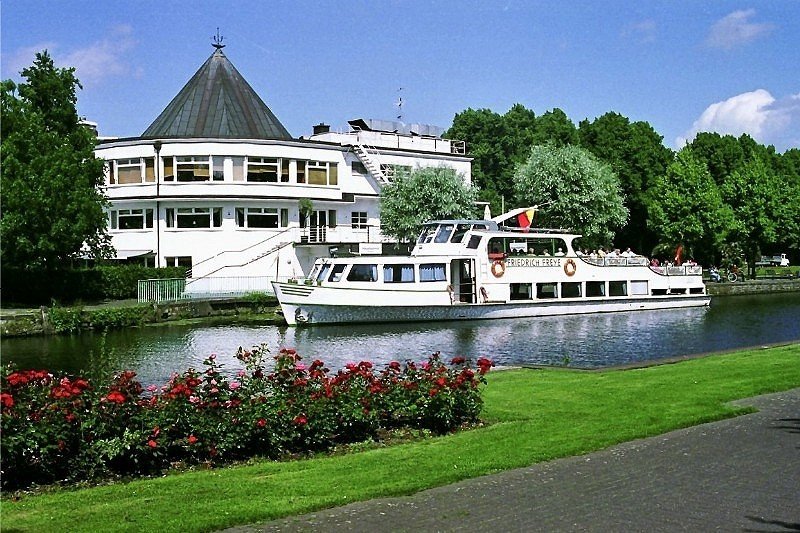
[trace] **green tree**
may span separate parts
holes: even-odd
[[[555,146],[578,145],[579,141],[578,131],[574,124],[568,117],[562,109],[555,108],[546,112],[536,119],[535,131],[532,137],[533,144],[547,144]]]
[[[711,132],[700,132],[688,146],[696,158],[705,164],[716,184],[721,185],[731,173],[743,165],[746,159],[742,146],[736,138],[730,135],[722,135]]]
[[[550,146],[533,146],[527,160],[517,168],[514,178],[516,200],[519,205],[541,205],[542,209],[537,215],[537,225],[552,227],[566,227],[583,234],[582,245],[592,247],[611,243],[616,230],[624,225],[628,216],[628,211],[623,202],[618,179],[609,165],[601,162],[586,150],[575,146],[554,147]]]
[[[480,199],[490,202],[492,211],[499,212],[504,199],[508,202],[513,194],[513,185],[511,179],[514,167],[514,141],[507,128],[504,117],[488,109],[473,110],[471,108],[455,115],[451,128],[445,133],[446,137],[465,141],[468,155],[472,157],[472,182],[480,191]]]
[[[677,154],[676,159],[667,169],[664,175],[656,179],[650,194],[652,198],[649,204],[649,217],[648,224],[660,237],[659,248],[673,250],[681,243],[684,247],[686,255],[693,256],[703,264],[718,264],[720,250],[733,224],[733,213],[730,207],[724,203],[717,187],[710,173],[704,163],[695,157],[691,149],[685,147]]]
[[[110,251],[106,229],[105,199],[102,192],[104,162],[94,156],[95,138],[88,129],[80,125],[76,109],[76,88],[81,87],[72,68],[56,68],[48,52],[37,53],[33,66],[23,69],[22,76],[28,81],[17,86],[10,80],[2,82],[2,148],[0,164],[2,168],[2,212],[0,216],[0,256],[4,267],[31,268],[55,268],[80,255],[84,246],[87,253],[96,257],[107,255]]]
[[[785,214],[785,209],[780,181],[765,162],[756,156],[730,175],[720,189],[724,200],[734,211],[734,224],[729,241],[740,245],[745,255],[751,276],[755,273],[755,262],[759,259],[763,247],[774,245],[778,240],[778,236]]]
[[[419,234],[423,223],[431,220],[474,217],[477,197],[477,189],[466,185],[462,177],[449,167],[427,167],[414,169],[410,174],[397,177],[393,182],[383,188],[381,195],[381,227],[384,234],[390,235],[402,242],[412,242]]]
[[[638,122],[630,123],[629,119],[617,113],[609,112],[591,122],[585,120],[580,123],[579,130],[581,145],[601,160],[609,164],[618,176],[626,205],[630,211],[629,223],[616,235],[618,243],[641,250],[651,250],[659,238],[647,227],[649,190],[658,176],[663,176],[674,157],[673,151],[663,145],[663,137],[656,132],[648,122]]]

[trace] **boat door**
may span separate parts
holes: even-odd
[[[475,259],[455,259],[451,261],[451,278],[455,296],[455,301],[463,303],[476,303]]]

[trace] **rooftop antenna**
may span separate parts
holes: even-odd
[[[398,99],[396,103],[395,104],[398,108],[398,112],[397,119],[402,122],[402,107],[404,103],[401,92],[402,92],[403,88],[401,86],[398,90]]]
[[[217,30],[216,35],[212,36],[212,46],[218,50],[220,50],[226,46],[227,45],[223,44],[224,37],[220,35],[219,31],[219,27],[217,27]]]

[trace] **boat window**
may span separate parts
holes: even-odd
[[[484,230],[488,229],[488,226],[484,224],[475,224],[473,227],[473,229],[478,230]]]
[[[396,264],[394,265],[384,265],[384,283],[414,283],[414,269],[412,264]]]
[[[510,286],[510,300],[528,300],[532,299],[532,283],[511,283]]]
[[[450,240],[451,243],[458,243],[462,242],[464,237],[470,228],[470,224],[458,224]]]
[[[423,227],[423,228],[417,242],[421,244],[426,243],[431,241],[434,235],[436,230],[436,226],[432,225],[427,225]]]
[[[605,282],[599,281],[586,281],[586,295],[589,297],[601,297],[605,296]]]
[[[322,265],[318,275],[316,279],[318,280],[316,281],[322,281],[326,278],[327,274],[330,269],[331,265],[328,263]]]
[[[454,228],[453,224],[442,224],[439,228],[434,241],[436,243],[447,243]]]
[[[419,267],[420,282],[437,281],[446,281],[445,265],[436,263],[434,264],[421,264]]]
[[[472,249],[477,249],[479,246],[481,240],[481,236],[477,235],[472,235],[469,240],[467,246],[467,248]]]
[[[327,281],[336,282],[340,281],[342,274],[345,269],[347,265],[345,262],[340,264],[336,264],[333,268],[330,276]]]
[[[581,292],[582,284],[579,282],[565,282],[561,284],[561,298],[574,298],[581,297]]]
[[[627,281],[609,281],[609,296],[627,296]]]
[[[645,295],[649,294],[648,281],[631,281],[631,295]]]
[[[347,276],[347,281],[360,281],[373,282],[377,281],[377,264],[353,264]]]
[[[536,297],[539,299],[556,298],[558,297],[557,288],[557,283],[552,282],[548,283],[536,283],[537,292]]]

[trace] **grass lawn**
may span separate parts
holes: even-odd
[[[594,372],[559,369],[535,370],[526,369],[489,373],[483,417],[489,424],[481,428],[443,437],[343,455],[288,462],[259,461],[249,465],[185,473],[85,489],[66,489],[1,502],[0,526],[3,531],[205,531],[268,520],[377,497],[402,495],[468,478],[604,448],[617,443],[748,412],[728,405],[731,400],[800,387],[800,344],[788,346],[752,350],[635,370]]]

